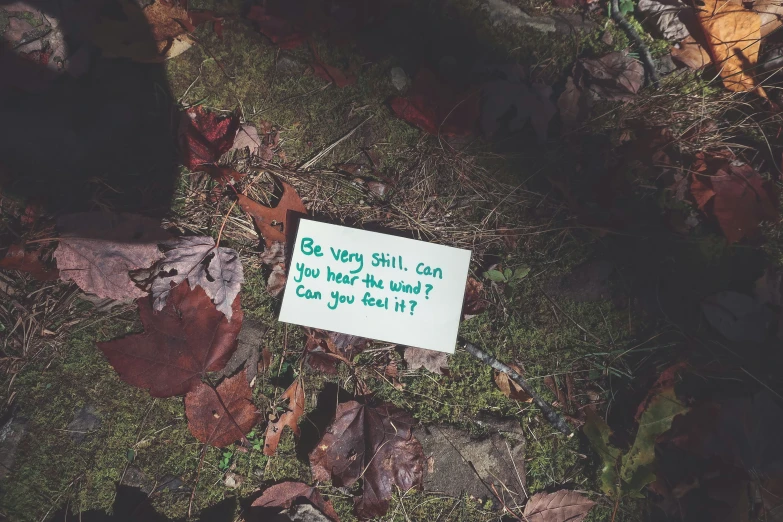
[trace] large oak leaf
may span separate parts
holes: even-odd
[[[307,211],[301,199],[294,188],[285,182],[281,182],[283,192],[276,207],[267,207],[241,194],[237,195],[238,201],[242,209],[251,216],[264,239],[267,248],[272,248],[274,242],[286,243],[286,236],[289,232],[287,216],[289,211],[306,215]],[[273,223],[282,224],[282,231],[276,227]]]
[[[182,284],[172,290],[165,308],[160,312],[154,312],[148,299],[138,300],[139,313],[146,332],[97,344],[123,380],[132,385],[149,390],[153,397],[167,397],[185,394],[198,386],[202,377],[209,371],[218,371],[224,367],[237,346],[237,338],[243,319],[239,295],[233,301],[233,319],[229,322],[221,312],[217,311],[202,288],[190,289],[187,284]]]
[[[411,434],[412,419],[403,411],[392,405],[372,407],[352,401],[338,406],[335,420],[330,426],[324,436],[310,455],[311,469],[316,480],[331,480],[336,486],[350,486],[360,478],[364,478],[362,494],[355,502],[356,512],[362,519],[385,515],[394,491],[398,488],[404,492],[415,487],[421,487],[425,460],[421,443]]]
[[[187,394],[185,398],[186,415],[188,420],[188,428],[195,438],[204,443],[219,447],[224,447],[244,437],[261,418],[252,400],[252,391],[247,381],[246,369],[235,376],[224,380],[215,388],[201,382],[196,385],[195,389]]]
[[[216,247],[214,240],[206,235],[196,237],[181,237],[166,244],[169,249],[165,254],[165,260],[159,264],[161,275],[153,281],[152,291],[155,310],[161,310],[165,305],[171,289],[171,284],[180,285],[186,278],[192,288],[200,286],[213,301],[218,310],[225,314],[228,319],[232,320],[232,304],[244,281],[243,269],[237,252],[231,248]]]

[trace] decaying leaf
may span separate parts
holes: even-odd
[[[586,421],[582,428],[591,445],[598,453],[602,461],[601,478],[601,488],[604,493],[608,495],[616,495],[618,488],[618,460],[622,452],[617,448],[611,444],[610,439],[612,434],[611,430],[604,420],[598,414],[591,410],[586,410]]]
[[[232,304],[239,293],[244,278],[242,265],[236,250],[216,246],[213,238],[205,236],[181,237],[164,244],[170,249],[165,252],[165,258],[159,265],[160,274],[152,282],[152,293],[155,310],[163,310],[173,285],[177,286],[187,279],[192,289],[200,285],[212,300],[218,310],[225,314],[228,319],[232,320]]]
[[[436,374],[443,375],[443,370],[448,368],[449,354],[438,351],[409,347],[405,347],[404,358],[410,370],[416,370],[422,367],[431,372]]]
[[[639,0],[638,7],[639,11],[651,17],[658,29],[665,39],[672,41],[679,41],[691,35],[682,19],[690,14],[690,19],[694,16],[691,8],[687,6],[680,0]]]
[[[517,400],[525,402],[532,402],[532,397],[526,392],[504,372],[494,371],[494,379],[496,384],[502,393],[513,400]],[[513,364],[509,364],[509,367],[520,375],[524,374],[523,370],[518,366]]]
[[[244,437],[261,419],[252,400],[252,391],[247,381],[246,369],[235,376],[224,380],[214,389],[201,381],[185,397],[185,406],[189,429],[192,435],[201,442],[217,447],[224,447]]]
[[[523,516],[526,522],[580,522],[585,519],[588,513],[596,503],[574,491],[561,490],[553,493],[537,493],[530,498],[525,506]]]
[[[728,241],[732,243],[740,240],[745,237],[753,237],[758,234],[761,221],[775,221],[779,215],[776,204],[777,198],[773,185],[762,178],[751,166],[738,161],[729,151],[711,153],[700,152],[691,168],[692,176],[690,191],[699,209],[716,219]]]
[[[230,323],[223,313],[217,311],[202,287],[191,288],[186,284],[181,284],[172,290],[162,311],[155,313],[148,299],[141,299],[137,301],[141,321],[145,328],[144,332],[97,344],[122,379],[129,384],[146,389],[155,397],[169,397],[184,394],[196,388],[205,374],[210,371],[218,371],[223,368],[236,348],[243,317],[238,295],[233,302],[233,314]]]
[[[161,229],[157,220],[132,214],[115,214],[103,212],[92,212],[66,215],[58,219],[57,226],[61,233],[60,243],[54,253],[60,272],[60,278],[65,281],[72,280],[85,292],[96,294],[100,297],[120,300],[128,298],[135,299],[148,294],[136,286],[129,276],[130,271],[149,268],[164,255],[159,250],[157,244],[170,237]]]
[[[411,433],[412,420],[406,413],[392,405],[372,407],[353,401],[338,405],[336,418],[309,457],[315,480],[331,480],[336,486],[350,486],[363,476],[362,496],[355,500],[355,510],[360,517],[367,518],[385,515],[392,495],[397,487],[403,492],[422,486],[424,463],[424,456],[422,446]]]
[[[323,330],[314,329],[308,331],[308,336],[305,348],[307,352],[307,364],[313,368],[333,375],[337,374],[337,366],[340,361],[351,366],[353,357],[366,349],[369,343],[368,339],[356,336]]]
[[[761,96],[766,98],[766,94],[761,86],[757,85],[751,72],[758,60],[761,43],[761,19],[758,14],[745,8],[742,4],[731,0],[705,0],[704,5],[697,10],[697,18],[702,28],[713,63],[717,68],[727,90],[738,92],[755,91]]]
[[[616,498],[625,495],[640,497],[642,488],[656,480],[654,464],[656,438],[670,429],[674,417],[688,411],[688,407],[684,406],[676,397],[673,387],[666,387],[650,398],[646,398],[647,406],[639,420],[639,425],[633,445],[625,454],[610,443],[611,431],[606,423],[591,410],[586,411],[586,422],[583,427],[584,432],[593,447],[601,456],[603,463],[601,479],[602,489],[606,494]]]
[[[677,46],[672,49],[671,54],[673,60],[677,61],[695,70],[699,70],[711,62],[710,56],[706,49],[691,36],[688,36],[677,44]]]
[[[289,401],[286,410],[274,421],[270,421],[267,427],[264,449],[264,454],[268,456],[274,455],[284,428],[287,425],[297,437],[300,431],[298,426],[298,422],[304,412],[305,402],[304,389],[302,386],[300,379],[296,379],[289,387],[282,396],[281,399]]]
[[[272,486],[266,489],[261,496],[253,502],[252,507],[257,508],[273,508],[288,509],[294,504],[305,500],[311,503],[316,507],[333,522],[339,522],[339,518],[330,501],[324,500],[317,488],[308,485],[300,482],[284,482]]]
[[[641,489],[655,480],[654,464],[655,454],[655,444],[657,437],[670,429],[674,417],[690,410],[678,400],[672,387],[663,390],[651,399],[639,421],[639,426],[633,446],[622,458],[622,463],[619,476],[622,483],[622,492],[634,496],[641,497]]]
[[[287,218],[288,212],[307,214],[306,209],[295,189],[285,182],[281,182],[283,192],[276,207],[266,207],[241,194],[237,195],[238,201],[242,209],[251,216],[264,239],[267,248],[271,248],[274,242],[286,243],[286,235],[289,231]],[[282,224],[282,230],[276,227]]]
[[[311,40],[310,48],[314,58],[312,65],[314,75],[328,82],[333,82],[339,89],[356,83],[356,76],[350,74],[343,71],[336,67],[329,65],[322,61],[315,46]]]
[[[57,269],[47,267],[41,259],[41,250],[36,250],[27,252],[22,244],[14,244],[9,247],[5,256],[0,261],[0,268],[10,270],[17,270],[28,273],[34,278],[41,281],[49,281],[59,279],[59,274]]]
[[[608,100],[626,101],[632,99],[642,86],[644,81],[644,68],[639,61],[622,52],[613,52],[594,59],[581,59],[578,64],[590,78],[590,87],[597,95]]]
[[[182,112],[178,132],[179,145],[183,163],[189,170],[194,171],[198,170],[200,166],[214,163],[225,153],[231,149],[240,126],[238,114],[233,114],[227,117],[220,117],[217,113],[207,111],[201,106],[194,106]]]

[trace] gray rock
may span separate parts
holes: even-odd
[[[75,411],[73,420],[68,424],[67,428],[69,435],[74,442],[78,444],[84,441],[89,433],[96,430],[100,427],[101,422],[100,418],[96,415],[96,409],[91,405],[87,405]]]
[[[176,492],[188,491],[189,490],[185,485],[183,481],[178,477],[171,475],[165,475],[157,481],[158,483],[155,489],[155,492],[169,491]]]
[[[511,4],[504,0],[487,0],[485,7],[488,12],[490,22],[494,25],[508,24],[520,27],[527,27],[544,32],[556,32],[556,27],[555,20],[547,16],[533,17],[524,12],[518,7]]]
[[[424,481],[425,490],[443,493],[455,497],[466,493],[478,499],[496,499],[495,494],[492,489],[493,484],[497,492],[512,497],[504,500],[510,505],[522,503],[525,498],[524,487],[525,483],[524,442],[509,440],[495,430],[480,438],[474,438],[470,433],[447,426],[431,426],[416,429],[414,434],[421,443],[428,461],[427,472]]]
[[[19,444],[26,432],[26,421],[12,416],[0,429],[0,481],[6,478],[14,464]]]
[[[409,80],[407,75],[404,70],[400,67],[395,67],[390,70],[391,77],[391,81],[394,87],[399,91],[403,91],[409,84]]]
[[[295,506],[293,506],[289,512],[289,517],[292,522],[331,522],[330,519],[311,504],[302,504]]]

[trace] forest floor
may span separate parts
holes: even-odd
[[[696,72],[671,62],[670,46],[638,10],[627,15],[642,34],[662,78],[658,88],[645,84],[638,48],[610,19],[603,2],[562,6],[536,0],[393,1],[383,15],[351,31],[307,34],[298,45],[270,41],[270,30],[240,2],[191,1],[189,10],[208,9],[223,19],[221,35],[208,23],[194,30],[190,48],[159,65],[165,81],[157,93],[184,112],[198,106],[228,121],[257,129],[255,144],[220,155],[219,166],[241,174],[230,183],[205,169],[176,166],[168,210],[155,212],[113,205],[111,184],[66,211],[114,210],[161,216],[163,228],[176,235],[209,236],[237,252],[244,271],[239,349],[224,378],[244,368],[252,373],[252,399],[262,419],[245,440],[217,448],[193,437],[182,397],[157,397],[122,380],[97,344],[144,331],[134,300],[99,299],[64,280],[39,281],[27,271],[0,270],[3,417],[0,426],[0,517],[14,521],[83,520],[120,520],[144,501],[162,520],[255,520],[250,504],[270,486],[290,480],[316,486],[343,522],[358,520],[353,501],[361,496],[361,480],[348,487],[314,479],[309,458],[341,403],[393,404],[410,415],[427,460],[423,491],[395,491],[385,514],[372,520],[418,521],[562,520],[523,514],[530,496],[568,489],[595,503],[583,520],[777,520],[783,485],[783,457],[772,442],[783,419],[779,337],[781,240],[777,206],[781,156],[780,117],[755,93],[730,93],[710,67]],[[235,200],[238,192],[271,207],[277,204],[282,182],[292,185],[310,215],[338,223],[472,250],[470,285],[459,335],[507,364],[516,365],[537,392],[567,419],[575,433],[567,437],[550,425],[524,394],[503,393],[497,373],[462,349],[422,367],[406,347],[319,334],[277,320],[282,295],[253,218]],[[25,241],[51,266],[53,222],[66,212],[9,189],[2,197],[2,248]],[[283,394],[295,382],[305,397],[297,435],[287,426],[272,456],[263,451],[265,431],[290,407]],[[695,174],[744,178],[747,191],[698,180]],[[312,351],[339,352],[346,364],[319,366]],[[15,10],[1,6],[0,31],[12,31]],[[418,117],[395,110],[399,103],[421,103]]]

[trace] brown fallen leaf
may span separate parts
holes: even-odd
[[[170,236],[160,228],[158,220],[131,214],[115,214],[103,212],[91,212],[66,215],[58,219],[57,226],[61,233],[60,243],[54,253],[60,272],[60,278],[64,281],[72,280],[84,291],[105,298],[120,300],[128,298],[135,299],[148,294],[137,286],[129,275],[130,271],[149,268],[164,255],[158,250],[158,244]]]
[[[307,363],[311,368],[336,376],[338,363],[342,362],[350,366],[354,356],[362,352],[369,344],[369,340],[361,337],[316,329],[308,330],[308,336],[305,347],[307,354]]]
[[[274,242],[286,243],[286,235],[289,231],[288,226],[288,212],[306,214],[307,210],[293,187],[284,182],[280,182],[283,188],[283,192],[276,207],[266,207],[242,194],[237,195],[238,201],[242,209],[251,216],[264,239],[267,248],[271,248]],[[274,224],[282,224],[282,230],[278,229]]]
[[[691,168],[692,176],[690,191],[699,209],[716,219],[727,240],[731,243],[736,242],[745,237],[754,237],[758,232],[761,221],[774,221],[779,215],[776,205],[777,197],[774,185],[764,180],[750,165],[739,163],[731,152],[726,151],[709,153],[699,152]]]
[[[435,374],[443,375],[443,370],[448,368],[449,354],[443,352],[410,347],[405,347],[404,358],[410,370],[416,370],[422,367]]]
[[[34,278],[40,281],[51,281],[59,278],[59,273],[57,269],[47,267],[41,259],[41,249],[37,250],[26,252],[24,246],[25,245],[15,244],[9,247],[4,258],[0,259],[0,268],[10,270],[16,270],[29,273]]]
[[[266,489],[261,496],[252,503],[251,508],[251,514],[253,514],[252,508],[273,508],[287,509],[296,503],[300,503],[302,499],[311,503],[330,519],[334,522],[339,522],[339,518],[330,501],[324,500],[317,488],[308,485],[300,482],[284,482],[272,486]]]
[[[370,518],[384,515],[388,509],[390,499],[398,487],[401,492],[422,487],[425,459],[422,446],[411,433],[412,420],[407,413],[392,405],[372,407],[353,401],[338,405],[335,419],[310,455],[310,461],[314,479],[321,481],[330,480],[338,487],[353,485],[361,476],[363,480],[362,495],[354,500],[354,510],[360,518]]]
[[[192,288],[198,286],[204,289],[215,305],[230,321],[232,317],[232,306],[244,280],[243,268],[237,252],[233,249],[216,246],[214,239],[208,236],[180,237],[165,244],[168,249],[165,254],[165,259],[158,264],[159,275],[153,280],[151,289],[153,298],[153,306],[155,310],[162,310],[172,289],[172,284],[176,286],[181,285],[186,279]]]
[[[576,492],[567,490],[561,490],[554,493],[538,493],[532,496],[525,506],[523,516],[527,522],[582,522],[595,503]]]
[[[698,70],[704,67],[711,62],[710,56],[706,49],[690,35],[678,43],[677,47],[672,48],[671,55],[674,60],[679,62],[694,70]]]
[[[622,52],[611,52],[601,57],[593,59],[583,59],[578,62],[578,66],[590,77],[590,88],[600,96],[608,100],[626,101],[632,99],[642,86],[644,82],[644,68],[639,61]]]
[[[261,360],[258,364],[258,369],[259,373],[263,373],[269,370],[273,356],[271,352],[268,347],[264,347],[261,354]]]
[[[515,400],[526,402],[532,402],[532,397],[526,392],[504,372],[494,371],[494,380],[499,389],[505,396]],[[523,370],[518,366],[514,364],[509,364],[509,367],[520,375],[524,374]]]
[[[185,396],[185,407],[189,430],[200,442],[217,447],[224,447],[242,438],[260,421],[261,417],[252,401],[252,391],[247,381],[246,369],[235,376],[224,380],[215,389],[200,381],[196,387]]]
[[[139,299],[137,303],[141,320],[146,332],[96,344],[123,380],[134,386],[147,389],[153,397],[169,397],[184,394],[198,387],[207,372],[218,371],[223,368],[237,347],[237,337],[241,328],[243,316],[238,295],[233,302],[233,316],[230,323],[223,313],[218,312],[201,286],[191,290],[187,284],[181,284],[173,289],[162,312],[154,312],[149,299]]]
[[[759,15],[730,0],[705,0],[704,5],[697,10],[697,17],[705,37],[709,53],[723,80],[724,85],[728,90],[736,92],[756,91],[761,97],[768,97],[762,87],[756,84],[751,72],[758,60],[761,43],[761,19]]]
[[[305,402],[304,389],[299,378],[290,385],[281,398],[288,401],[287,411],[281,414],[275,422],[270,421],[267,427],[264,448],[264,454],[268,456],[274,455],[284,428],[287,425],[297,437],[300,433],[298,422],[304,412]]]
[[[483,290],[483,283],[471,277],[469,277],[466,283],[466,287],[462,311],[464,319],[469,319],[485,311],[488,305],[487,301],[481,297]]]

